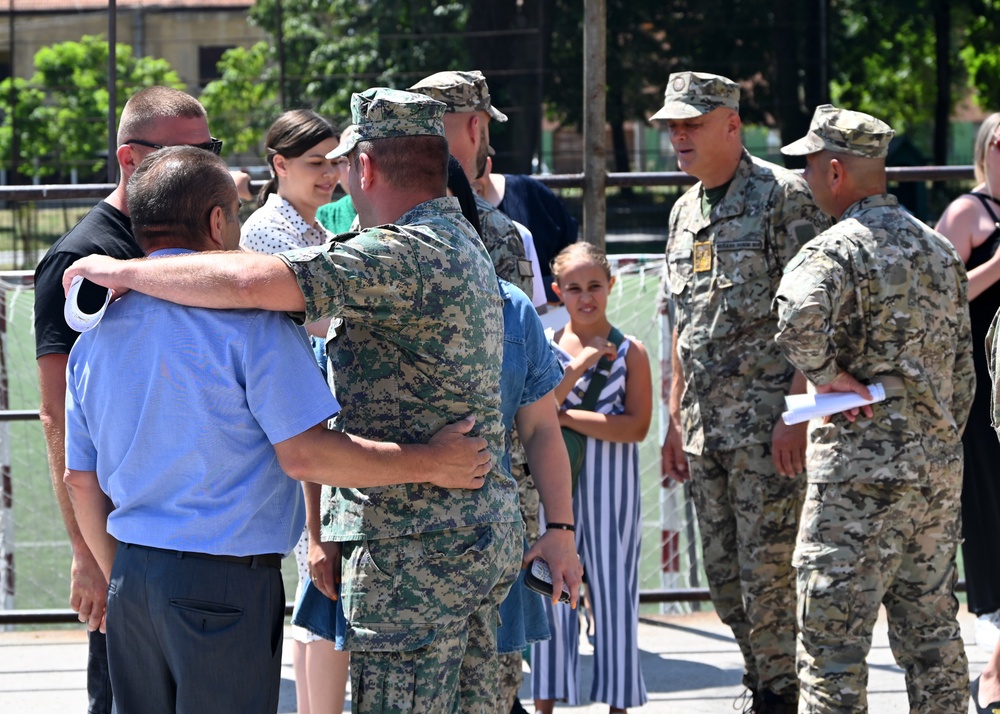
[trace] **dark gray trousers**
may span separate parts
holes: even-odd
[[[117,714],[271,714],[277,712],[285,598],[280,568],[205,560],[173,552],[120,544],[117,551],[108,591],[107,634],[110,673]]]

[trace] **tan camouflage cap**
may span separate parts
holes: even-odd
[[[823,150],[869,158],[883,158],[887,155],[889,144],[894,134],[894,130],[882,121],[868,114],[838,108],[829,104],[817,106],[806,136],[780,149],[784,155],[807,155]]]
[[[728,78],[713,74],[686,71],[671,74],[666,87],[663,107],[650,118],[654,120],[663,120],[695,118],[721,107],[725,107],[739,111],[740,86]]]
[[[350,152],[359,141],[408,136],[445,136],[443,117],[446,108],[444,104],[421,94],[386,88],[376,87],[351,95],[352,129],[337,148],[327,154],[325,158],[337,158]]]
[[[508,117],[492,105],[488,86],[485,78],[481,71],[445,71],[428,76],[409,88],[409,91],[421,93],[446,104],[448,112],[464,113],[479,111],[486,111],[491,118],[499,122],[506,122]]]

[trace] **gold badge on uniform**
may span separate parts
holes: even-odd
[[[706,272],[711,270],[712,266],[712,245],[711,241],[706,241],[702,242],[695,242],[693,245],[693,262],[694,272]]]

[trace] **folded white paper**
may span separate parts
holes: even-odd
[[[102,318],[111,298],[111,291],[108,289],[104,304],[97,313],[89,314],[82,312],[77,302],[78,294],[84,278],[78,275],[72,279],[64,307],[64,317],[69,327],[81,333],[96,327]]]
[[[886,393],[882,383],[867,385],[873,399],[867,400],[854,392],[836,393],[790,395],[785,397],[787,411],[782,414],[783,421],[788,425],[792,425],[813,419],[835,414],[851,409],[878,402],[886,399]]]

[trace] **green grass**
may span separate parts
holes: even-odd
[[[6,426],[12,466],[14,530],[15,604],[16,609],[61,608],[68,606],[70,549],[52,491],[41,425],[36,421],[10,423]],[[11,409],[37,409],[39,402],[32,330],[33,291],[6,292],[8,303],[7,346],[6,355]],[[659,332],[655,317],[655,297],[658,286],[658,270],[651,270],[644,279],[634,274],[622,275],[612,303],[611,319],[626,334],[635,336],[644,343],[651,356],[654,385],[659,383],[658,343]],[[643,551],[640,568],[640,588],[660,588],[660,493],[658,421],[655,417],[650,433],[640,448],[640,460],[643,506]],[[288,597],[293,598],[297,577],[293,558],[284,560],[283,573]],[[644,611],[656,611],[659,606],[644,606]]]
[[[74,226],[93,207],[89,201],[84,205],[49,201],[45,202],[28,202],[0,209],[0,269],[32,269],[52,243]]]

